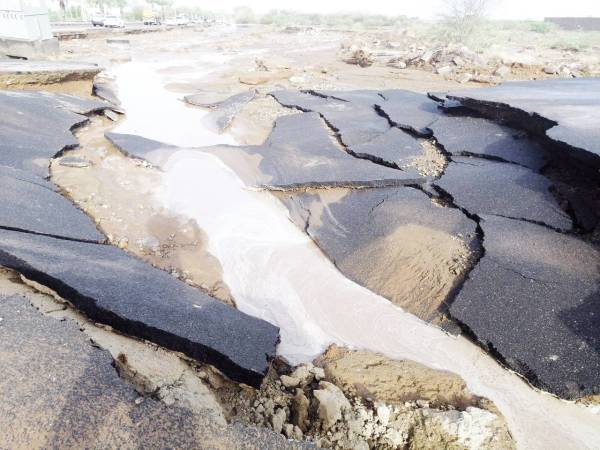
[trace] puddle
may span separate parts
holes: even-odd
[[[507,418],[511,430],[520,448],[600,448],[600,416],[585,407],[561,400],[532,389],[516,375],[500,367],[492,358],[466,339],[451,336],[405,312],[381,297],[345,278],[305,235],[290,221],[287,209],[269,193],[247,189],[235,173],[214,156],[188,150],[182,150],[172,155],[164,168],[163,185],[156,190],[158,200],[173,212],[193,218],[208,237],[208,251],[220,261],[224,279],[241,310],[274,323],[281,328],[282,341],[277,351],[295,363],[312,359],[331,342],[383,353],[392,358],[413,360],[434,368],[452,371],[464,378],[471,392],[491,399]],[[188,108],[161,87],[164,82],[148,64],[128,63],[115,72],[127,118],[117,131],[131,133],[176,145],[192,147],[233,142],[227,135],[216,135],[201,127],[202,110]]]

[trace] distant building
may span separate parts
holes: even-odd
[[[553,23],[558,25],[562,28],[568,30],[600,31],[600,17],[549,17],[544,19],[546,23],[547,22]]]
[[[58,41],[52,36],[45,0],[1,0],[0,5],[0,54],[19,57],[34,58],[58,52]]]

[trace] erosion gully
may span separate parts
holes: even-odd
[[[230,288],[239,309],[281,327],[281,343],[277,352],[294,363],[312,360],[331,343],[380,352],[394,359],[411,359],[433,368],[451,371],[460,375],[473,393],[491,399],[505,416],[519,447],[529,449],[600,448],[600,410],[561,400],[532,388],[518,376],[499,365],[495,360],[466,338],[453,336],[420,320],[381,297],[345,278],[321,252],[306,234],[291,222],[286,208],[270,193],[247,188],[233,171],[217,158],[192,148],[217,144],[236,144],[229,135],[213,133],[201,125],[204,110],[189,107],[164,87],[177,75],[164,75],[169,63],[157,59],[126,63],[113,69],[126,117],[114,132],[135,134],[183,148],[167,161],[157,200],[174,212],[194,219],[209,237],[208,251],[218,258],[222,266],[224,280]],[[207,63],[218,60],[218,55],[207,54],[204,59]]]

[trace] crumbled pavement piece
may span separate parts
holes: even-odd
[[[481,89],[454,91],[448,92],[448,97],[459,101],[465,106],[495,119],[499,118],[509,122],[516,126],[540,135],[546,135],[557,143],[563,143],[570,147],[593,155],[598,165],[600,154],[600,78],[576,78],[574,79],[555,79],[504,83],[496,87]]]
[[[483,216],[481,222],[484,238],[485,255],[472,272],[450,307],[451,316],[466,325],[483,345],[494,349],[509,367],[526,377],[534,385],[568,399],[572,399],[597,393],[600,385],[600,356],[597,351],[599,319],[600,252],[591,245],[574,237],[531,223],[493,216]]]
[[[522,132],[495,123],[486,119],[471,117],[445,116],[440,118],[430,125],[435,138],[445,151],[454,156],[472,155],[497,159],[522,165],[538,172],[548,161],[549,157],[547,152],[540,144],[525,136]]]
[[[338,186],[367,187],[394,186],[421,182],[424,178],[420,175],[391,168],[353,157],[335,144],[324,123],[317,113],[305,113],[280,117],[276,122],[274,130],[264,145],[258,146],[232,147],[223,146],[203,148],[203,151],[216,155],[237,173],[247,185],[282,190],[304,187],[333,187]]]
[[[23,170],[29,171],[43,178],[48,178],[50,159],[65,149],[77,146],[78,142],[71,132],[71,128],[89,121],[85,115],[106,109],[109,105],[101,102],[84,99],[65,94],[44,92],[16,91],[0,91],[0,164]]]
[[[440,117],[441,113],[436,102],[427,97],[427,95],[405,90],[387,90],[380,93],[383,98],[383,101],[377,103],[377,107],[380,112],[386,116],[393,125],[417,134],[423,137],[431,137],[431,130],[427,127]]]
[[[232,379],[254,386],[259,385],[268,367],[268,358],[274,354],[279,338],[278,328],[266,322],[249,316],[220,302],[174,278],[167,273],[143,263],[119,249],[111,246],[70,241],[0,229],[0,263],[21,273],[28,278],[48,287],[70,302],[92,320],[109,325],[121,332],[154,342],[168,349],[179,351],[196,360],[212,364]],[[80,269],[85,260],[85,270]]]
[[[270,94],[282,105],[291,108],[296,108],[306,112],[315,112],[320,114],[331,128],[338,134],[341,141],[350,149],[357,145],[366,143],[388,131],[390,127],[388,121],[377,113],[373,106],[377,98],[381,99],[375,91],[320,91],[302,92],[286,90],[287,91],[275,91]]]
[[[208,123],[211,128],[215,128],[217,132],[222,133],[230,126],[234,118],[241,110],[244,106],[255,98],[257,93],[255,89],[252,89],[236,94],[220,102],[209,104],[205,103],[205,97],[202,93],[183,97],[185,102],[194,105],[207,107],[211,109],[210,113],[204,118],[204,123]]]
[[[88,160],[80,157],[70,156],[65,156],[59,159],[59,165],[70,167],[79,168],[84,168],[89,167],[92,163]]]
[[[444,174],[435,184],[441,188],[451,196],[456,205],[463,208],[472,214],[490,214],[541,223],[560,230],[570,230],[573,224],[567,213],[562,211],[550,191],[552,184],[547,178],[524,167],[512,164],[471,157],[455,157],[447,167]]]
[[[76,240],[95,242],[102,242],[106,239],[98,230],[90,218],[57,191],[55,186],[51,183],[32,175],[28,172],[0,165],[0,227]]]

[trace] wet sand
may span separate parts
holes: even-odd
[[[98,227],[106,235],[112,244],[123,248],[155,266],[170,272],[187,283],[201,288],[228,304],[234,304],[229,290],[222,280],[222,273],[219,261],[206,251],[207,237],[194,220],[179,216],[159,205],[153,197],[157,187],[161,185],[163,174],[146,163],[126,157],[104,138],[104,133],[114,127],[114,123],[104,117],[92,117],[90,124],[78,130],[76,134],[81,146],[65,153],[65,157],[78,157],[89,163],[88,167],[73,167],[61,165],[61,158],[54,160],[51,167],[52,179],[72,201],[95,220]]]

